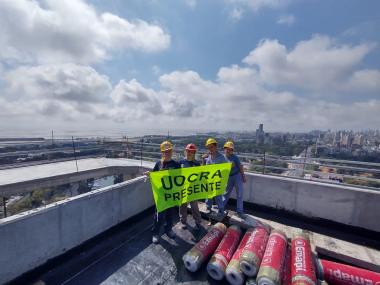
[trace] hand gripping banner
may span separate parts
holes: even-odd
[[[225,194],[224,193],[227,185],[232,163],[225,163],[221,164],[217,164],[195,167],[159,171],[155,172],[150,172],[150,179],[157,210],[159,212],[174,206],[180,206],[181,204],[201,199],[206,199]]]

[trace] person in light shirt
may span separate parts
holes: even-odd
[[[236,211],[239,217],[244,218],[245,217],[243,207],[243,183],[246,183],[246,179],[243,166],[242,165],[239,158],[234,153],[234,143],[231,141],[227,141],[224,145],[224,149],[225,155],[224,155],[227,161],[232,163],[231,171],[229,177],[228,183],[226,189],[226,191],[223,197],[223,206],[225,207],[227,204],[234,187],[236,191],[237,207]]]
[[[225,157],[217,150],[217,142],[214,138],[209,138],[206,142],[205,146],[206,146],[209,152],[204,158],[205,164],[208,165],[213,164],[226,163],[227,161]],[[223,216],[225,214],[224,210],[223,195],[218,195],[220,196],[215,196],[214,198],[218,207],[218,214],[219,216]],[[207,211],[207,212],[211,212],[212,204],[212,199],[206,199]]]

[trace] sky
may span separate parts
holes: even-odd
[[[254,131],[262,122],[266,131],[296,131],[380,128],[380,1],[372,0],[118,0],[97,0],[1,0],[0,5],[0,135],[9,134],[25,135],[58,133],[71,134],[114,134],[135,135],[171,132],[175,134],[211,131]]]

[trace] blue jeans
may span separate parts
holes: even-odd
[[[237,212],[239,213],[243,213],[243,184],[242,177],[240,173],[237,174],[229,177],[228,183],[227,185],[225,194],[223,196],[223,206],[225,207],[229,199],[233,189],[235,186],[236,191],[237,205]]]
[[[224,206],[223,199],[223,195],[218,195],[220,196],[215,196],[215,197],[211,199],[206,199],[205,202],[207,206],[207,208],[211,209],[213,200],[214,198],[215,200],[218,207],[218,212],[220,213],[224,213]]]

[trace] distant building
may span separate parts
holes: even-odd
[[[257,144],[261,145],[264,144],[265,138],[265,133],[263,129],[263,124],[260,124],[258,129],[256,129],[256,140]]]
[[[353,145],[356,146],[363,146],[364,142],[364,136],[360,134],[359,134],[355,135],[355,136],[353,140]]]
[[[339,131],[340,132],[335,132],[333,139],[333,146],[336,147],[340,147],[341,139],[341,132]]]
[[[349,133],[342,135],[340,145],[343,147],[351,147],[354,139],[352,135]]]

